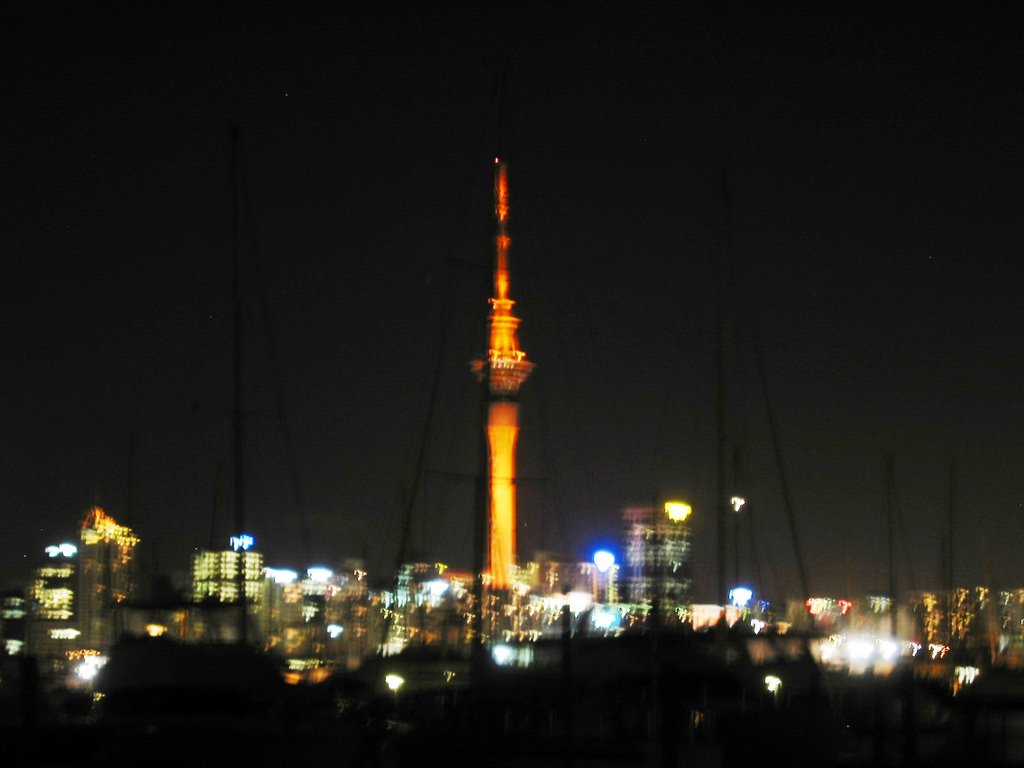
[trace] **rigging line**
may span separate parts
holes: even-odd
[[[909,547],[909,539],[906,532],[905,524],[897,486],[895,478],[895,472],[893,471],[891,494],[894,513],[903,550],[903,554],[907,567],[910,588],[912,593],[916,593],[917,590],[914,566]]]
[[[467,387],[472,383],[472,376],[462,374],[458,381],[456,395],[447,402],[440,398],[441,382],[445,368],[446,354],[455,336],[456,320],[468,314],[476,319],[476,308],[483,309],[487,303],[474,301],[474,310],[466,312],[456,299],[463,294],[461,275],[468,270],[488,280],[491,273],[489,266],[458,256],[471,247],[466,243],[467,229],[465,224],[453,233],[447,247],[448,255],[444,263],[444,289],[439,312],[441,344],[436,356],[436,369],[430,397],[438,396],[436,402],[429,409],[427,428],[438,423],[453,425],[457,423],[456,415],[463,410],[454,403],[476,402],[476,389],[471,396]],[[444,510],[451,508],[449,491],[445,490],[441,499],[431,504],[424,487],[430,471],[425,467],[418,471],[417,491],[422,499],[422,509],[420,541],[423,546],[431,551],[443,527]],[[474,171],[468,172],[464,184],[466,194],[463,204],[464,214],[456,219],[462,222],[471,222],[480,204],[475,169],[478,164],[473,160]],[[462,444],[460,430],[455,427],[448,432],[447,458],[450,463],[455,463],[456,446]],[[483,147],[487,120],[482,121],[477,145]],[[478,286],[474,280],[473,290],[464,292],[476,298]],[[475,333],[481,322],[474,322],[473,347],[477,345]],[[474,421],[471,432],[475,437],[478,424]],[[486,317],[481,310],[479,319],[482,323]],[[474,237],[473,252],[478,247]],[[434,525],[427,525],[432,517]]]
[[[559,474],[552,448],[552,426],[548,408],[553,382],[552,376],[543,376],[534,380],[532,401],[536,404],[541,465],[547,473],[541,478],[527,478],[517,474],[516,482],[520,484],[538,481],[545,483],[545,491],[542,495],[540,518],[540,549],[551,550],[548,541],[552,534],[548,527],[549,522],[554,522],[554,540],[565,541],[570,534],[564,519],[564,506],[558,479]],[[523,282],[524,293],[530,294],[528,288],[533,287],[533,295],[537,300],[535,306],[548,305],[560,309],[560,303],[552,300],[542,286],[546,285],[546,275],[542,269],[527,269],[519,271],[527,277]],[[555,342],[565,347],[564,338],[559,334]],[[534,264],[543,265],[544,259],[534,259]],[[564,323],[556,322],[555,327],[561,329]],[[531,284],[530,275],[537,276]],[[538,206],[538,210],[546,210],[545,206]]]
[[[778,432],[768,385],[764,369],[763,358],[756,325],[753,320],[748,280],[742,280],[742,285],[748,327],[750,332],[755,368],[759,382],[775,459],[783,496],[783,503],[790,532],[792,545],[797,567],[801,590],[804,596],[810,596],[806,570],[797,534],[795,517],[784,459],[778,437]]]
[[[208,549],[215,550],[215,541],[216,521],[219,513],[223,506],[224,497],[223,478],[223,461],[219,458],[215,465],[214,482],[212,490],[209,538]]]
[[[893,498],[894,478],[893,459],[890,453],[885,459],[885,483],[884,494],[887,529],[887,553],[889,577],[889,585],[888,589],[890,601],[889,615],[890,623],[889,631],[891,636],[895,637],[897,632],[896,619],[896,607],[899,603],[895,562],[895,554],[894,507]]]
[[[558,358],[567,363],[563,368],[570,373],[582,370],[591,360],[591,355],[584,356],[583,362],[572,364],[574,347],[567,338],[567,330],[571,325],[569,321],[573,314],[566,311],[571,302],[584,303],[583,299],[595,293],[585,288],[573,259],[568,257],[572,250],[560,221],[549,216],[560,253],[567,257],[559,260],[568,270],[570,279],[562,281],[551,281],[558,285],[562,284],[578,287],[577,291],[570,292],[568,300],[553,300],[549,302],[554,320],[550,325],[556,329],[554,336],[554,348],[559,351]],[[592,461],[583,458],[580,462],[585,479],[583,512],[586,526],[592,530],[594,526],[594,512],[598,507],[595,491],[598,487],[597,474]],[[570,426],[577,445],[584,445],[582,424],[586,421],[581,415],[582,407],[577,397],[569,397]],[[547,214],[552,206],[543,203],[554,198],[546,187],[544,174],[537,174],[538,203],[537,209]],[[568,539],[569,527],[564,506],[558,504],[554,510],[558,527],[563,533],[563,539]],[[598,313],[587,313],[585,306],[575,317],[596,317]],[[567,373],[564,379],[571,390],[573,383]],[[543,267],[547,261],[538,258],[535,262]],[[617,432],[622,435],[621,422],[619,418]],[[585,377],[591,381],[597,381],[597,375]],[[609,407],[608,412],[616,415],[614,407]],[[553,495],[559,497],[560,493],[553,489]]]
[[[557,468],[553,459],[551,421],[548,414],[551,376],[532,378],[531,395],[527,395],[526,403],[533,403],[537,422],[536,434],[539,438],[541,468],[546,473],[537,479],[517,474],[515,480],[517,486],[539,482],[545,486],[541,496],[539,522],[540,533],[533,537],[535,548],[549,551],[548,540],[549,533],[547,525],[550,519],[554,520],[558,540],[563,541],[569,536],[561,514],[563,506],[557,478]],[[534,306],[542,307],[546,304],[558,306],[557,302],[546,301],[542,295],[545,276],[540,269],[517,268],[517,273],[524,277],[521,283],[523,295],[534,296]],[[544,264],[542,259],[534,259],[534,264]]]
[[[450,467],[456,465],[460,457],[471,455],[474,463],[478,463],[476,442],[479,437],[478,393],[475,383],[467,370],[460,369],[455,385],[454,395],[443,410],[440,423],[448,426],[445,443],[443,447],[444,459]],[[454,501],[454,486],[446,483],[434,504],[439,510],[456,509],[465,511],[465,505]],[[460,324],[460,338],[475,349],[479,342],[476,331],[480,323],[474,323],[473,341],[469,342],[461,333],[468,329]],[[479,466],[464,474],[478,482]],[[475,502],[470,502],[470,522],[475,514]],[[467,528],[463,517],[455,529],[460,530]],[[482,311],[478,319],[475,310],[467,313],[482,322]],[[462,282],[460,276],[459,289]]]
[[[535,385],[537,410],[542,467],[554,469],[551,447],[550,424],[545,406],[546,400],[544,396],[547,390],[542,376],[540,383]],[[517,475],[515,481],[517,485],[529,484],[538,481],[543,485],[545,492],[541,495],[540,532],[539,536],[541,549],[548,550],[545,525],[550,508],[547,504],[549,497],[554,509],[560,509],[562,505],[560,501],[557,482],[549,482],[545,477],[534,479]],[[559,523],[559,540],[565,541],[567,533]]]
[[[492,97],[498,102],[496,107],[500,148],[503,152],[511,152],[512,138],[517,132],[517,127],[521,122],[522,102],[512,74],[512,51],[517,44],[505,30],[503,43],[507,51],[497,74]],[[555,478],[548,486],[549,492],[544,495],[544,511],[550,510],[546,503],[550,500],[554,510],[554,521],[562,541],[567,539],[569,532],[557,478],[560,474],[552,458],[550,421],[546,416],[544,393],[552,391],[544,383],[552,381],[551,376],[541,378],[536,400],[540,429],[542,461]],[[558,321],[553,324],[558,330],[554,343],[562,350],[561,359],[570,360],[569,348],[564,335],[565,321],[562,302],[549,300]],[[593,495],[595,477],[593,471],[587,471],[588,481],[586,485],[587,503],[583,506],[588,527],[593,528],[593,511],[596,507]],[[534,269],[517,267],[517,272],[528,277],[533,273],[542,277],[533,285],[544,284],[543,266],[547,263],[534,255]],[[543,199],[551,197],[544,187],[543,174],[537,174],[537,188],[540,192],[535,210],[547,214],[551,207],[543,204]],[[568,241],[560,224],[551,218],[552,224],[563,254],[569,252]],[[572,412],[576,435],[581,435],[579,412],[574,399]],[[570,280],[569,285],[579,285],[579,280]],[[517,483],[524,479],[517,476]]]
[[[753,505],[749,502],[750,509],[747,509],[746,516],[749,545],[754,566],[755,576],[757,582],[757,586],[762,596],[769,594],[768,587],[768,583],[764,576],[761,559],[757,545],[757,538],[755,534],[753,511]],[[772,586],[777,594],[780,586],[772,573]]]
[[[754,506],[748,495],[744,507],[746,511],[741,516],[745,518],[748,535],[748,547],[754,570],[755,585],[762,596],[768,594],[767,583],[764,577],[754,526],[753,510]],[[742,451],[735,447],[733,457],[733,476],[734,486],[738,492],[743,489],[739,481],[743,478]],[[735,533],[737,551],[738,551],[740,535],[738,529]],[[741,521],[740,512],[736,510],[737,522]],[[737,562],[736,574],[738,579],[740,570]],[[773,576],[773,585],[777,591],[778,586]]]
[[[427,476],[437,477],[454,480],[465,481],[474,480],[478,477],[475,473],[467,473],[432,469],[428,467],[425,471]],[[525,477],[517,474],[514,479],[515,484],[545,484],[551,482],[551,479],[545,476],[531,477]]]
[[[726,453],[728,437],[726,431],[727,388],[726,379],[727,334],[725,326],[725,298],[729,276],[731,241],[731,205],[728,182],[729,163],[725,162],[721,172],[722,229],[717,263],[718,271],[716,283],[716,304],[717,336],[715,368],[716,391],[715,402],[716,456],[716,499],[718,592],[715,602],[727,600],[726,571],[726,518],[727,514],[726,489]]]
[[[293,505],[299,519],[299,528],[303,552],[308,562],[312,555],[307,511],[298,477],[294,440],[287,414],[286,401],[280,368],[274,323],[264,277],[263,261],[258,243],[247,177],[244,172],[244,167],[240,167],[238,173],[243,205],[248,214],[246,218],[246,231],[252,256],[251,266],[259,307],[259,313],[269,360],[269,370],[278,424],[284,449],[286,465]]]
[[[509,66],[507,58],[501,72],[497,73],[492,81],[490,92],[480,113],[481,117],[478,122],[479,129],[476,144],[481,157],[494,154],[487,151],[492,148],[492,142],[487,139],[495,134],[493,124],[494,119],[495,99],[507,99],[507,78],[505,74]],[[453,254],[471,248],[475,254],[478,247],[475,238],[471,247],[465,241],[466,228],[462,227],[458,234],[453,236],[448,248],[449,255],[445,265],[449,284],[456,282],[451,264],[463,264],[479,271],[485,276],[485,284],[489,286],[492,266],[457,258]],[[476,164],[474,160],[473,171],[468,174],[469,181],[466,185],[467,194],[464,204],[467,214],[458,220],[465,222],[476,221],[475,213],[478,209],[479,199],[477,194],[476,173]],[[450,460],[454,459],[458,430],[452,429],[450,435],[447,452]],[[451,319],[445,329],[445,333],[450,333],[450,328],[457,314],[454,308],[454,298],[449,300]],[[459,392],[463,394],[467,392],[466,386],[472,381],[472,377],[466,375],[465,382],[459,385]],[[460,398],[460,402],[477,402],[475,387],[472,396]],[[424,526],[426,521],[428,506],[424,492]],[[474,422],[472,432],[475,438],[479,423],[479,418]],[[443,497],[437,505],[443,509],[448,505]],[[452,416],[444,421],[454,425],[456,419]],[[441,525],[434,525],[434,532],[440,531]],[[444,348],[438,357],[439,363],[443,358]],[[448,295],[453,296],[458,292],[450,290]],[[476,296],[476,286],[470,295]],[[476,514],[475,506],[472,515]],[[481,303],[481,308],[487,305]],[[469,313],[475,316],[475,312]]]
[[[653,445],[655,457],[664,457],[664,463],[655,470],[655,460],[646,464],[646,477],[643,482],[643,487],[654,488],[656,481],[655,476],[671,477],[673,473],[668,435],[670,404],[679,404],[679,398],[676,383],[682,377],[677,375],[685,370],[683,363],[684,358],[682,354],[674,354],[669,356],[672,364],[666,372],[665,380],[666,384],[665,393],[657,419]],[[687,325],[692,319],[680,313],[680,319],[668,347],[669,350],[680,350]]]
[[[447,335],[451,318],[442,311],[440,339],[435,358],[435,366],[428,398],[427,415],[420,441],[414,472],[411,490],[405,507],[396,562],[396,573],[403,563],[408,547],[411,530],[413,512],[423,481],[425,471],[427,448],[431,432],[430,427],[432,423],[437,404],[440,382],[444,369],[444,352],[447,347]],[[442,308],[450,308],[450,282],[449,275],[451,260],[446,260],[442,294]]]
[[[946,549],[943,565],[946,572],[943,579],[946,583],[947,589],[946,597],[949,639],[947,645],[954,648],[955,628],[955,622],[954,611],[956,590],[954,564],[954,526],[956,499],[956,487],[955,464],[951,462],[949,466],[947,508],[947,535],[948,545]]]

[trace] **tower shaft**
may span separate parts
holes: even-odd
[[[487,358],[474,364],[474,370],[486,382],[488,404],[486,429],[488,452],[488,489],[489,501],[487,562],[492,588],[507,589],[511,584],[513,566],[516,562],[516,446],[518,435],[518,391],[535,367],[518,346],[517,331],[520,321],[513,313],[514,302],[509,296],[509,252],[511,241],[507,231],[509,211],[506,165],[495,159],[495,214],[497,225],[493,293],[489,318],[489,346]]]

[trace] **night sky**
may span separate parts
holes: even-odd
[[[23,576],[48,544],[71,538],[85,509],[96,502],[138,529],[147,572],[184,570],[190,551],[234,534],[232,487],[231,125],[238,127],[246,495],[247,524],[271,565],[299,568],[361,556],[383,578],[395,560],[406,508],[413,499],[408,552],[469,568],[480,397],[468,365],[483,349],[493,231],[491,188],[495,153],[508,159],[511,185],[512,283],[523,347],[538,367],[521,394],[520,559],[541,548],[584,559],[596,544],[621,542],[623,508],[681,496],[694,504],[698,599],[715,599],[715,528],[717,285],[726,276],[726,416],[729,454],[750,514],[741,521],[740,577],[772,596],[797,595],[799,582],[763,394],[767,390],[810,587],[816,594],[886,590],[885,456],[893,456],[899,510],[900,583],[937,588],[952,466],[956,581],[1024,585],[1024,415],[1020,268],[1024,237],[1024,34],[1010,18],[953,18],[913,10],[744,8],[658,10],[661,6],[624,3],[509,4],[515,11],[367,3],[324,15],[288,2],[215,8],[210,4],[8,4],[1,14],[0,194],[2,415],[0,572],[6,585]]]

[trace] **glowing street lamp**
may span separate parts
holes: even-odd
[[[392,673],[385,676],[385,682],[389,689],[393,691],[394,695],[394,699],[396,710],[398,705],[398,700],[399,690],[405,682],[405,680],[402,676]]]
[[[778,698],[778,694],[782,686],[782,679],[774,675],[767,675],[764,680],[768,692],[771,693],[777,705]]]

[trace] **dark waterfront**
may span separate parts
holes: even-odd
[[[360,671],[335,675],[320,683],[285,687],[269,659],[235,647],[178,647],[161,640],[138,641],[126,654],[115,651],[107,678],[96,681],[102,698],[32,696],[13,664],[4,667],[3,727],[6,765],[47,766],[127,766],[173,759],[174,764],[390,766],[436,765],[459,766],[742,766],[751,763],[829,766],[1024,765],[1024,674],[986,669],[988,684],[953,694],[947,669],[931,663],[904,662],[883,676],[824,670],[807,655],[807,637],[757,637],[713,632],[562,640],[535,644],[529,669],[484,665],[471,683],[469,658],[447,658],[428,648],[369,663]],[[402,675],[406,684],[396,693],[384,685],[385,670]],[[764,684],[770,675],[785,681],[773,693]],[[773,649],[772,661],[763,662],[768,645]]]

